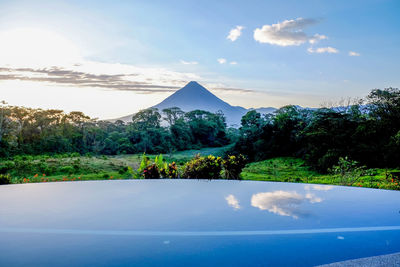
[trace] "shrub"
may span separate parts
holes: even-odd
[[[80,168],[80,165],[76,164],[73,164],[73,168],[75,173],[78,172],[79,172]]]
[[[205,157],[201,157],[198,154],[195,158],[185,164],[184,171],[182,175],[183,178],[207,179],[219,179],[222,168],[222,161],[221,157],[217,157],[210,155]]]
[[[118,173],[122,175],[123,174],[128,172],[128,166],[124,166],[120,168],[118,172]]]
[[[158,166],[154,163],[146,167],[143,171],[143,175],[144,179],[157,179],[161,178]]]
[[[76,171],[75,170],[72,166],[65,166],[61,168],[60,167],[60,172],[63,173],[72,174]]]
[[[333,166],[331,171],[335,174],[339,175],[340,179],[340,184],[345,185],[352,185],[362,177],[370,174],[370,171],[365,169],[365,166],[359,166],[358,162],[350,159],[346,156],[345,158],[341,157],[339,158],[338,165]]]
[[[11,179],[10,175],[6,174],[0,174],[0,185],[7,184],[11,184]]]
[[[246,158],[242,155],[241,154],[237,156],[232,155],[223,160],[222,165],[223,163],[224,172],[226,180],[227,179],[239,180],[240,178],[240,174],[245,166],[246,164]]]
[[[178,168],[175,162],[171,162],[173,163],[168,164],[167,168],[164,168],[160,170],[160,173],[162,177],[167,178],[177,178],[178,176]]]
[[[40,162],[37,166],[39,172],[44,173],[48,173],[49,167],[47,166],[49,165],[43,162]]]
[[[144,154],[143,154],[141,163],[136,176],[137,178],[142,177],[145,179],[158,179],[162,177],[168,177],[169,170],[168,165],[164,162],[163,157],[161,154],[155,157],[154,163],[151,163],[150,159]]]
[[[326,174],[327,169],[329,173],[329,168],[335,164],[338,163],[338,159],[340,158],[340,154],[339,151],[332,149],[330,149],[321,157],[317,160],[316,169],[316,170]]]
[[[0,174],[5,174],[9,171],[15,168],[15,163],[12,161],[6,160],[8,161],[4,161],[0,167]]]

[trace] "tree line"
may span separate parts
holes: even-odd
[[[170,153],[177,150],[198,149],[204,147],[213,147],[226,145],[230,142],[226,127],[225,119],[222,113],[214,113],[198,110],[185,113],[177,107],[165,109],[161,112],[154,108],[143,110],[135,114],[132,118],[132,122],[126,123],[120,120],[113,122],[92,119],[81,112],[74,112],[66,113],[61,110],[46,110],[7,105],[4,101],[0,104],[0,157],[6,157],[23,154],[65,153],[72,152],[111,155],[129,153]]]
[[[244,154],[250,162],[274,157],[289,156],[302,157],[312,168],[324,173],[337,164],[340,158],[351,159],[371,168],[375,167],[386,168],[400,166],[400,90],[395,88],[373,89],[366,98],[345,106],[327,107],[316,109],[307,109],[292,105],[283,107],[272,114],[263,115],[253,110],[244,115],[239,129],[227,128],[223,112],[212,113],[200,110],[185,112],[176,107],[160,111],[154,108],[143,110],[134,115],[131,122],[125,123],[119,120],[114,122],[91,119],[81,112],[64,113],[60,110],[47,110],[10,106],[3,102],[0,106],[0,157],[7,157],[22,154],[66,153],[71,152],[101,154],[107,155],[141,153],[170,153],[183,150],[222,146],[233,143],[233,148],[226,153],[233,155]]]
[[[400,90],[395,88],[387,88],[385,89],[373,89],[365,99],[361,99],[350,105],[312,109],[305,109],[294,106],[286,106],[279,109],[273,114],[262,115],[254,111],[250,111],[242,118],[239,139],[230,153],[241,153],[247,156],[250,160],[255,161],[281,156],[294,156],[304,158],[310,166],[321,172],[325,172],[338,162],[339,158],[349,158],[371,168],[376,167],[400,167]]]

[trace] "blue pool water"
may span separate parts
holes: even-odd
[[[400,192],[383,190],[317,185],[247,181],[199,180],[126,180],[29,184],[0,186],[0,266],[166,266],[170,265],[181,266],[310,266],[364,257],[400,252]]]

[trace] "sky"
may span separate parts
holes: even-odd
[[[374,88],[400,87],[399,61],[400,57],[400,0],[324,1],[320,0],[290,1],[242,1],[228,0],[180,1],[176,0],[110,1],[40,1],[0,0],[0,99],[14,105],[47,109],[54,108],[68,111],[81,110],[93,118],[107,119],[120,117],[157,104],[190,81],[197,81],[228,103],[245,107],[279,107],[290,104],[312,107],[318,107],[325,103],[336,103],[342,99],[364,97]]]

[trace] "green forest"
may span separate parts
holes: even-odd
[[[327,183],[347,185],[356,185],[381,188],[398,189],[400,158],[400,90],[395,88],[373,89],[365,98],[345,105],[310,109],[291,105],[280,108],[275,113],[263,115],[253,110],[244,115],[239,129],[226,127],[224,114],[199,110],[184,112],[177,107],[161,110],[150,108],[136,113],[129,124],[119,120],[114,122],[92,119],[81,112],[66,113],[61,110],[46,110],[15,106],[2,102],[0,108],[0,183],[17,183],[29,181],[50,181],[86,179],[175,178],[215,178]],[[293,170],[290,175],[278,174],[277,170],[289,167]]]

